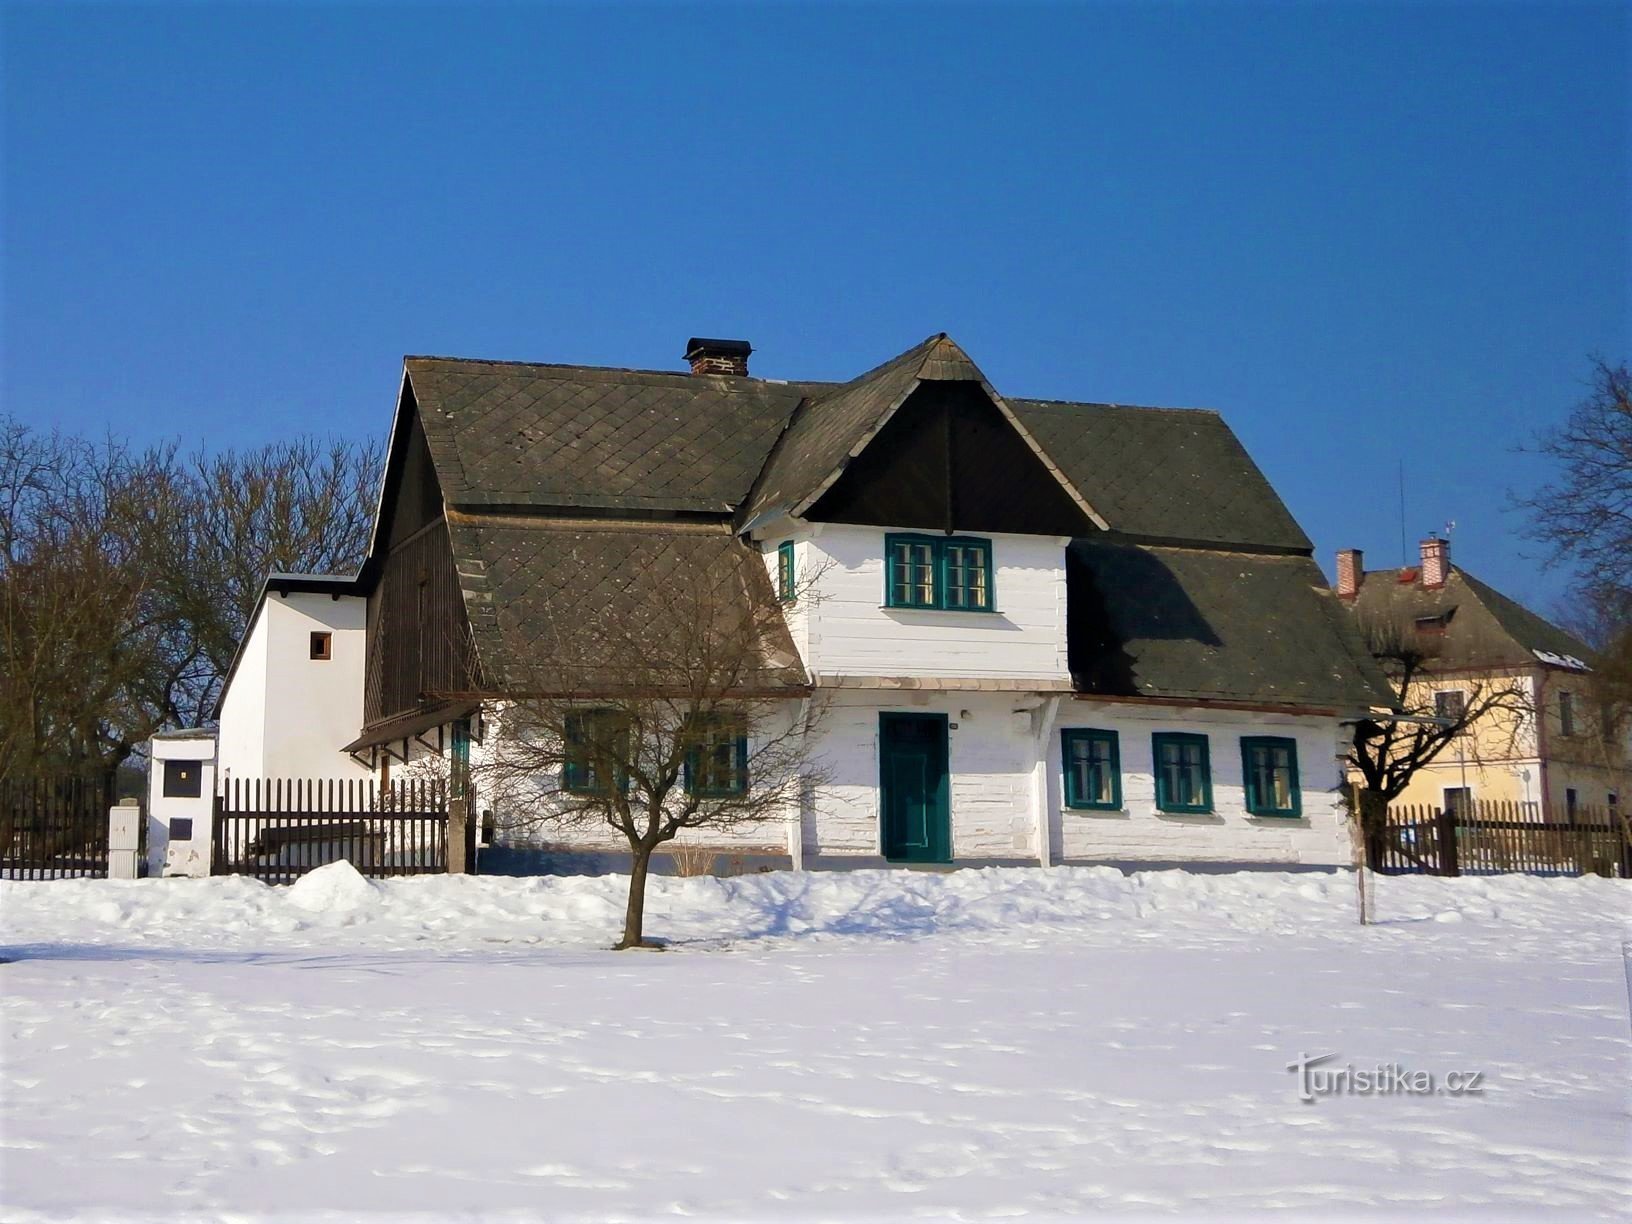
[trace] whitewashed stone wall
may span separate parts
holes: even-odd
[[[879,781],[879,716],[881,712],[940,713],[948,716],[952,851],[955,859],[1022,859],[1036,857],[1035,819],[1031,802],[1031,769],[1036,758],[1028,708],[1042,703],[1035,694],[968,691],[889,694],[838,692],[823,713],[812,758],[824,774],[823,784],[817,788],[806,834],[806,850],[822,859],[868,857],[876,860],[882,853]]]
[[[1054,856],[1057,861],[1175,862],[1192,861],[1336,865],[1350,863],[1352,855],[1341,799],[1340,731],[1337,719],[1149,707],[1070,700],[1063,702],[1049,741],[1048,793]],[[1118,732],[1122,775],[1123,811],[1103,812],[1067,808],[1064,804],[1060,730],[1075,727],[1113,730]],[[1214,811],[1206,815],[1167,814],[1156,810],[1151,735],[1156,732],[1188,732],[1208,735]],[[1296,739],[1303,815],[1298,818],[1252,816],[1246,811],[1240,743],[1241,736],[1280,735]]]
[[[366,601],[362,597],[291,591],[286,597],[269,591],[248,631],[237,667],[222,702],[219,724],[219,764],[223,780],[270,778],[365,779],[369,773],[340,750],[357,736],[363,716]],[[310,657],[311,633],[330,632],[331,658],[317,661]]]

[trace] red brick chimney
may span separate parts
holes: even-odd
[[[1337,552],[1337,570],[1336,591],[1340,598],[1354,599],[1358,594],[1364,579],[1363,554],[1360,549],[1342,549]]]
[[[1421,584],[1426,589],[1440,589],[1445,585],[1450,568],[1449,551],[1449,541],[1435,536],[1421,542],[1420,547],[1421,569]]]
[[[695,337],[688,340],[685,358],[690,364],[692,375],[717,375],[748,376],[748,358],[752,351],[751,345],[744,340],[718,339]]]

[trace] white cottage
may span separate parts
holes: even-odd
[[[951,339],[942,334],[841,385],[750,378],[746,342],[692,340],[689,373],[408,357],[370,555],[358,576],[334,582],[274,576],[221,706],[222,770],[270,769],[274,698],[302,712],[299,744],[285,737],[277,769],[305,775],[355,767],[383,776],[419,760],[479,758],[508,698],[569,690],[593,710],[597,661],[574,658],[570,626],[588,616],[651,615],[669,584],[740,572],[742,597],[776,609],[777,630],[755,684],[758,697],[825,712],[810,730],[821,779],[779,825],[734,834],[736,845],[809,867],[929,863],[1338,864],[1350,858],[1341,807],[1343,722],[1390,702],[1387,686],[1325,585],[1308,540],[1217,413],[1003,398]],[[495,852],[573,841],[478,793]],[[350,661],[318,675],[300,641],[322,631]]]

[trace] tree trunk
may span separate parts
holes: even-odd
[[[631,874],[623,938],[614,946],[615,950],[658,946],[643,939],[644,901],[650,858],[655,848],[655,844],[637,844],[632,847]]]
[[[1381,793],[1367,788],[1358,788],[1356,794],[1358,812],[1365,845],[1367,865],[1373,868],[1382,865],[1386,841],[1389,799]]]

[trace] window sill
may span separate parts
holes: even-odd
[[[1155,810],[1158,815],[1165,816],[1216,816],[1216,811],[1211,807],[1181,808],[1166,808],[1158,806]]]
[[[1300,812],[1284,811],[1271,812],[1267,811],[1249,811],[1247,814],[1249,818],[1256,819],[1288,821],[1296,821],[1304,819],[1304,815]]]
[[[1131,810],[1124,806],[1096,806],[1072,805],[1068,804],[1063,807],[1062,811],[1067,815],[1102,816],[1131,816]]]
[[[884,604],[879,606],[880,610],[895,613],[921,613],[939,615],[959,615],[992,616],[1001,615],[1000,610],[993,608],[979,609],[957,608],[945,608],[929,606],[901,605]]]

